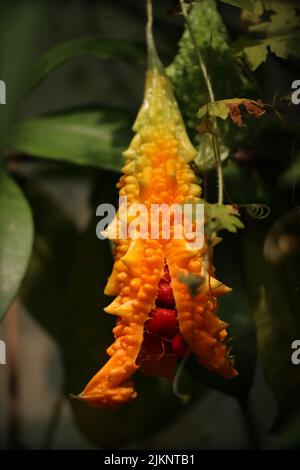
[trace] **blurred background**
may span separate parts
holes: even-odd
[[[272,449],[300,449],[300,366],[291,364],[292,342],[300,338],[299,219],[299,106],[292,103],[292,81],[300,79],[299,14],[296,2],[198,0],[191,14],[195,36],[205,59],[218,100],[233,98],[261,99],[267,112],[258,119],[243,114],[245,126],[239,127],[229,120],[220,122],[226,203],[238,205],[245,228],[237,234],[222,233],[223,240],[216,249],[214,261],[219,279],[233,288],[232,293],[220,302],[220,317],[230,323],[230,335],[235,339],[233,349],[240,377],[228,383],[212,376],[190,359],[180,377],[179,392],[190,397],[186,405],[167,381],[136,374],[135,379],[139,396],[136,401],[117,410],[97,410],[69,400],[69,393],[79,393],[89,378],[104,362],[114,320],[102,311],[109,301],[102,293],[113,262],[110,243],[96,239],[96,207],[103,202],[117,203],[116,185],[122,164],[121,154],[132,137],[131,127],[143,97],[146,57],[144,34],[146,11],[144,0],[110,0],[10,1],[2,0],[0,8],[0,79],[6,82],[6,105],[0,105],[0,246],[0,339],[6,342],[8,364],[0,366],[0,448],[5,449]],[[216,202],[217,185],[212,153],[199,126],[196,111],[208,101],[205,87],[190,38],[186,33],[177,0],[153,0],[155,37],[159,53],[170,77],[192,140],[199,149],[197,160],[200,182],[205,184],[208,201]]]

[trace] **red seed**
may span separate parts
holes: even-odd
[[[174,334],[176,329],[178,328],[177,313],[175,309],[167,309],[157,307],[151,311],[149,320],[146,323],[146,327],[149,333],[160,335],[168,337],[172,337]]]
[[[173,337],[172,342],[172,348],[174,353],[178,356],[185,356],[187,353],[189,348],[188,344],[185,340],[181,333],[178,333]]]
[[[158,294],[156,300],[156,305],[159,307],[166,307],[172,309],[174,309],[175,305],[175,301],[172,288],[169,284],[165,283],[161,283],[159,287]]]

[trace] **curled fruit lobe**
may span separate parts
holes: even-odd
[[[237,373],[228,357],[228,352],[225,342],[227,325],[216,316],[217,301],[216,297],[231,290],[212,277],[212,268],[206,272],[204,260],[207,246],[197,249],[193,248],[186,239],[174,239],[175,218],[171,216],[170,237],[164,237],[164,227],[160,220],[157,227],[159,234],[158,240],[151,238],[151,226],[148,227],[149,238],[144,239],[132,237],[115,240],[115,263],[104,293],[116,297],[104,311],[117,317],[116,325],[113,330],[115,341],[107,350],[109,360],[91,380],[78,398],[100,406],[117,405],[135,398],[137,394],[131,381],[132,374],[139,368],[149,375],[160,375],[172,380],[177,358],[189,353],[194,353],[202,365],[225,378],[235,377]],[[147,74],[144,101],[133,128],[136,133],[128,149],[124,152],[125,162],[123,173],[118,184],[119,194],[127,197],[127,221],[131,223],[130,208],[133,203],[143,203],[150,213],[152,204],[182,204],[187,201],[198,203],[201,190],[189,165],[196,153],[188,137],[168,79],[165,74],[151,42],[149,68]],[[190,273],[207,278],[203,289],[193,297],[186,285],[180,281],[180,275]],[[121,217],[119,210],[116,219],[118,225]]]

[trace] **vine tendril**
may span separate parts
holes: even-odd
[[[271,211],[271,210],[268,205],[264,204],[254,203],[252,204],[238,204],[237,206],[240,208],[245,208],[248,215],[252,218],[256,220],[261,220],[266,218],[270,215]]]

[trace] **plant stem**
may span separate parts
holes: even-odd
[[[155,45],[154,45],[152,29],[153,27],[153,15],[152,0],[147,0],[147,20],[146,33],[147,43],[149,51],[155,49]]]
[[[153,37],[153,15],[152,0],[147,0],[147,15],[146,36],[148,52],[148,68],[149,70],[153,69],[160,70],[162,69],[162,64],[161,66],[160,60],[158,56],[155,44]]]
[[[223,204],[223,192],[224,194],[223,185],[223,174],[220,149],[219,136],[217,130],[216,118],[214,118],[214,128],[215,126],[214,132],[212,135],[212,140],[215,158],[217,167],[218,183],[218,204],[221,205]]]
[[[199,63],[201,70],[203,74],[206,85],[210,100],[212,103],[216,101],[215,100],[211,82],[209,75],[200,50],[197,43],[189,17],[187,9],[184,0],[180,0],[180,4],[183,15],[185,19],[186,25],[192,40]]]
[[[202,54],[198,45],[194,34],[193,29],[186,6],[185,1],[183,0],[179,0],[182,13],[184,17],[195,51],[204,79],[209,97],[211,103],[215,103],[215,98],[211,82],[207,68],[203,59]],[[221,160],[220,146],[219,141],[219,137],[217,125],[217,121],[215,117],[212,118],[213,125],[212,138],[212,142],[213,150],[217,168],[218,182],[218,204],[223,204],[223,174]]]

